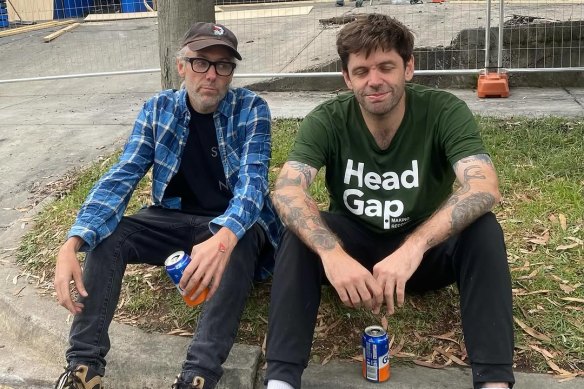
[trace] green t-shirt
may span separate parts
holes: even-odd
[[[406,87],[406,108],[404,118],[387,150],[380,149],[366,126],[357,101],[352,93],[341,95],[318,106],[303,120],[292,151],[287,160],[301,162],[318,169],[326,167],[326,183],[330,198],[330,212],[346,214],[359,220],[372,230],[379,232],[395,232],[418,225],[429,217],[447,198],[451,192],[455,176],[452,165],[464,157],[486,153],[474,117],[465,103],[448,92],[436,90],[409,83]]]

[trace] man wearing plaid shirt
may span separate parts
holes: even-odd
[[[184,87],[180,91],[164,90],[144,104],[119,160],[95,185],[81,208],[65,242],[59,251],[55,274],[55,286],[59,303],[75,315],[70,334],[70,347],[66,353],[67,367],[57,382],[56,388],[102,389],[106,362],[105,358],[110,346],[108,331],[119,297],[123,274],[128,263],[162,264],[171,253],[181,249],[192,256],[179,285],[187,296],[194,291],[193,299],[205,289],[209,290],[197,328],[180,373],[172,386],[176,389],[213,388],[222,375],[222,365],[232,347],[242,312],[254,278],[263,278],[273,268],[273,254],[281,229],[268,195],[268,172],[271,143],[269,110],[265,101],[250,91],[242,88],[230,88],[236,59],[241,60],[235,35],[221,24],[195,23],[185,35],[176,62]],[[152,168],[152,205],[131,216],[122,216],[133,191],[150,168]],[[76,254],[80,251],[87,252],[83,273]],[[73,279],[79,300],[72,299],[69,285]]]

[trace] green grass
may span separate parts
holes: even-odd
[[[584,239],[584,122],[571,119],[548,118],[535,120],[522,118],[498,119],[478,117],[486,145],[498,170],[503,200],[496,212],[505,232],[514,291],[514,317],[527,325],[527,331],[516,325],[516,364],[518,368],[541,372],[550,371],[554,365],[571,372],[584,370],[584,251],[582,243]],[[454,287],[423,296],[407,296],[406,306],[388,319],[390,336],[394,336],[394,349],[402,350],[392,363],[413,359],[424,359],[441,365],[447,360],[436,353],[435,348],[440,347],[460,358],[465,356],[459,319],[458,294]],[[144,266],[130,266],[126,275],[116,319],[152,331],[170,332],[189,337],[196,323],[199,309],[188,309],[161,269]],[[40,286],[50,291],[56,253],[74,219],[77,210],[94,182],[115,161],[115,154],[99,162],[64,182],[58,199],[39,214],[33,228],[22,241],[18,257],[26,271],[36,274],[44,281]],[[330,358],[348,359],[359,355],[359,335],[365,326],[381,322],[383,318],[365,311],[348,309],[340,303],[333,289],[325,288],[316,330],[312,361],[322,363]],[[238,341],[261,346],[266,332],[270,282],[255,286],[242,318]],[[274,123],[270,182],[275,179],[292,146],[299,122],[295,120],[279,120]],[[147,176],[136,191],[128,212],[132,212],[149,201],[149,180]],[[323,210],[328,205],[328,199],[322,171],[311,188],[312,193]],[[550,340],[539,340],[529,334],[533,330],[546,336]],[[451,340],[437,339],[431,335],[447,335]],[[549,351],[547,362],[541,350]]]

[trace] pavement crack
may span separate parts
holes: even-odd
[[[577,104],[584,110],[584,104],[580,101],[578,99],[575,95],[573,95],[569,89],[564,87],[565,88],[562,88],[574,101]]]

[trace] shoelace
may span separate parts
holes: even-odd
[[[55,386],[55,389],[62,389],[66,388],[75,389],[84,389],[84,385],[80,378],[75,374],[78,370],[78,367],[67,366],[64,373],[59,377]]]

